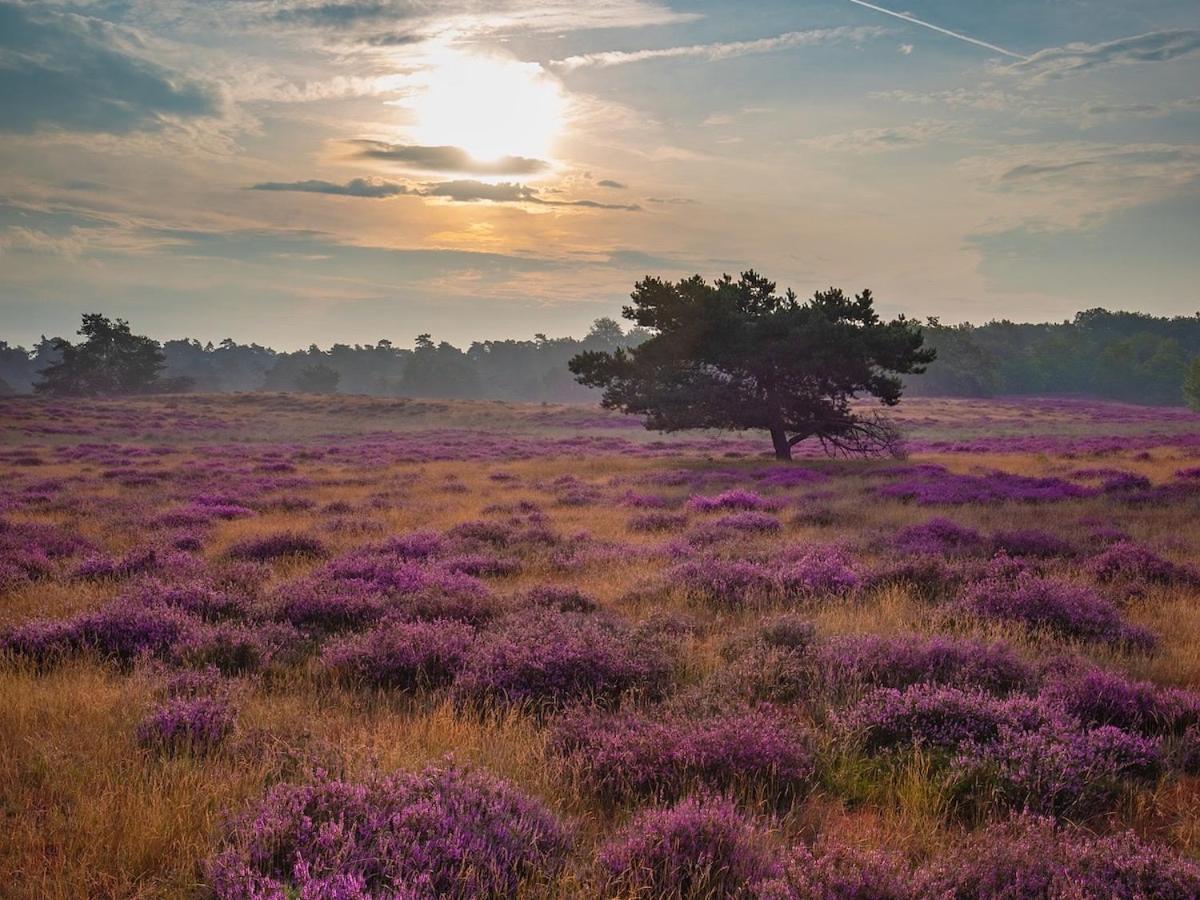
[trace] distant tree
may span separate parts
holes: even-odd
[[[35,391],[57,396],[101,396],[182,390],[188,387],[187,379],[163,379],[161,374],[165,364],[164,354],[158,343],[145,336],[133,334],[127,321],[120,319],[111,320],[100,314],[84,314],[79,332],[86,340],[75,345],[63,338],[54,338],[49,343],[59,359],[39,371],[43,379],[34,385]]]
[[[321,363],[304,367],[296,376],[294,386],[297,391],[308,393],[336,393],[340,382],[340,376],[339,372],[327,365]]]
[[[429,334],[420,334],[415,341],[415,348],[406,364],[400,384],[400,391],[407,396],[462,398],[474,398],[484,395],[483,386],[478,374],[467,354],[447,342],[435,343]]]
[[[886,407],[899,403],[902,391],[901,374],[921,373],[936,353],[924,348],[921,327],[902,317],[885,324],[875,312],[870,290],[852,298],[837,289],[819,292],[802,304],[791,290],[778,295],[775,284],[750,270],[735,281],[728,276],[708,284],[699,275],[673,283],[651,277],[638,282],[623,315],[654,335],[635,348],[584,352],[569,360],[570,371],[585,385],[603,389],[603,406],[646,417],[646,428],[668,431],[696,428],[769,430],[777,458],[790,460],[792,447],[810,437],[819,440],[828,453],[875,455],[899,452],[899,436],[889,422],[878,414],[863,416],[851,410],[851,401],[861,394],[875,397]]]
[[[1185,402],[1192,409],[1200,413],[1200,355],[1192,360],[1182,389]]]

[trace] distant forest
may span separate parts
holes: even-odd
[[[598,395],[575,382],[566,361],[584,350],[606,351],[643,342],[650,334],[636,328],[625,332],[614,319],[598,319],[585,338],[550,338],[540,334],[531,339],[474,342],[465,350],[420,334],[412,349],[396,347],[386,339],[371,345],[336,344],[325,351],[314,345],[304,351],[286,352],[226,339],[217,344],[173,339],[161,344],[166,360],[165,376],[200,392],[304,390],[398,396],[496,399],[524,401],[586,401]],[[926,340],[939,354],[925,375],[906,377],[910,396],[1077,395],[1174,406],[1183,403],[1183,385],[1193,361],[1200,357],[1200,315],[1170,318],[1093,308],[1063,323],[1033,324],[995,321],[982,325],[945,326],[932,318],[925,323]],[[0,341],[0,393],[30,393],[40,370],[57,361],[57,352],[46,338],[30,349]]]

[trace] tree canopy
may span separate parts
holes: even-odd
[[[120,319],[111,320],[98,313],[83,314],[79,334],[87,339],[75,345],[62,337],[50,340],[51,349],[58,354],[58,359],[40,371],[42,380],[33,386],[39,392],[59,396],[100,396],[150,392],[183,388],[184,384],[178,380],[166,380],[160,376],[166,364],[162,349],[157,342],[148,337],[133,334],[127,321]]]
[[[870,290],[852,297],[833,287],[802,303],[791,290],[779,294],[774,283],[750,270],[735,281],[727,275],[709,284],[698,275],[673,283],[650,276],[637,284],[622,315],[653,334],[636,348],[584,352],[571,359],[568,366],[581,384],[603,389],[603,406],[646,417],[647,428],[668,431],[696,428],[769,430],[777,457],[790,459],[792,446],[810,438],[820,441],[828,453],[877,454],[898,451],[898,436],[883,416],[858,414],[850,405],[858,395],[872,396],[885,407],[899,403],[904,385],[899,375],[922,372],[936,354],[924,347],[921,327],[903,317],[885,323],[877,315]]]

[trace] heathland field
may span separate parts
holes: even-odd
[[[765,435],[654,435],[628,419],[582,407],[255,394],[102,401],[0,399],[0,895],[15,897],[758,897],[763,898],[1196,897],[1200,886],[1200,414],[1071,400],[907,401],[895,413],[910,449],[906,460],[768,459]]]

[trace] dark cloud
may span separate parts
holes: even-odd
[[[0,2],[0,131],[27,133],[49,128],[86,132],[124,133],[160,128],[164,119],[211,116],[219,112],[219,96],[214,89],[146,59],[135,51],[137,39],[103,20],[7,2]]]
[[[250,189],[261,191],[302,192],[345,196],[361,198],[383,199],[410,193],[410,189],[406,185],[399,183],[357,178],[341,184],[320,180],[310,180],[294,182],[268,182],[252,185]]]
[[[587,199],[571,200],[554,200],[541,197],[536,189],[518,183],[504,183],[494,184],[473,180],[457,180],[427,185],[421,192],[423,196],[443,197],[458,202],[475,202],[479,201],[527,203],[546,206],[577,207],[629,211],[640,211],[638,205],[609,204]]]
[[[299,192],[372,199],[383,199],[404,195],[442,198],[455,202],[521,203],[548,206],[577,207],[629,211],[639,211],[637,205],[609,204],[589,199],[561,200],[542,197],[536,188],[517,183],[491,183],[469,179],[430,183],[417,187],[395,182],[357,178],[342,184],[321,180],[310,180],[290,182],[266,182],[253,185],[249,189],[260,191]]]
[[[1147,33],[1097,44],[1075,43],[1039,51],[1027,59],[1003,67],[1002,71],[1024,75],[1035,81],[1044,81],[1116,66],[1140,63],[1164,62],[1200,53],[1200,29],[1180,29]]]
[[[547,170],[550,166],[546,161],[516,156],[508,156],[485,162],[473,159],[463,148],[451,146],[431,146],[392,144],[378,141],[360,140],[352,142],[358,149],[358,155],[365,158],[384,160],[397,163],[406,168],[421,171],[499,176],[506,175],[533,175]]]
[[[392,20],[403,16],[405,11],[394,4],[379,2],[348,2],[346,3],[326,3],[282,9],[275,13],[274,18],[280,22],[295,23],[320,27],[346,27],[365,22],[377,22],[386,18]]]
[[[677,197],[667,197],[665,198],[655,197],[646,198],[648,202],[660,205],[692,205],[698,203],[696,200],[687,198]]]
[[[604,179],[597,182],[597,185],[601,187],[613,189],[625,189],[628,185],[617,181],[609,179]]]

